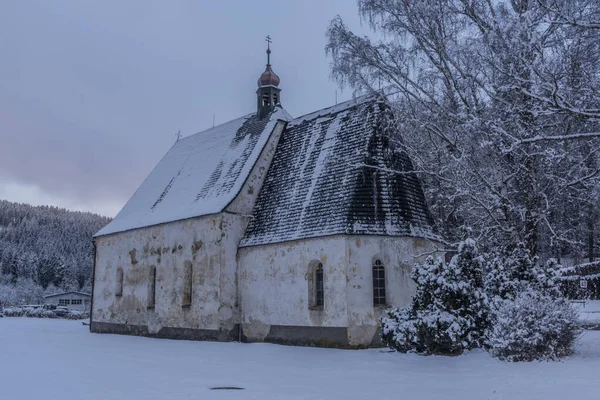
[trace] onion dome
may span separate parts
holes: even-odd
[[[271,68],[270,61],[270,53],[271,53],[270,49],[267,49],[268,61],[266,68],[258,80],[258,87],[265,86],[273,86],[278,87],[280,82],[280,78],[275,74]]]

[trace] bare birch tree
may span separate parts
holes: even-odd
[[[524,241],[532,252],[556,255],[582,251],[592,241],[590,253],[594,251],[596,206],[600,169],[598,154],[600,145],[600,3],[596,0],[514,0],[508,1],[474,0],[358,0],[359,13],[383,39],[375,41],[355,35],[338,16],[329,24],[327,49],[332,59],[332,75],[340,84],[349,86],[357,92],[373,92],[383,85],[398,112],[397,124],[404,137],[402,145],[414,162],[416,172],[423,177],[434,215],[447,239],[458,240],[465,231],[476,235],[481,242],[496,246]]]

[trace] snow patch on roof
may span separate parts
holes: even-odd
[[[340,234],[406,236],[439,239],[428,211],[420,183],[414,174],[398,174],[393,171],[409,172],[412,168],[410,161],[401,153],[395,151],[387,137],[386,121],[388,107],[374,96],[368,96],[331,107],[293,120],[281,136],[273,161],[257,200],[245,235],[240,244],[241,247],[261,245],[321,236]]]
[[[326,121],[332,118],[332,115],[356,106],[365,102],[374,100],[376,96],[370,95],[363,95],[355,98],[338,104],[333,106],[316,111],[296,118],[291,120],[289,124],[290,127],[301,124],[306,121],[309,121],[321,117],[325,117],[325,120],[317,120],[316,124],[320,125],[321,123]]]
[[[253,113],[185,138],[175,143],[115,218],[95,235],[99,236],[184,219],[221,212],[237,195],[261,153],[278,121],[289,121],[290,115],[279,106],[270,116],[261,120]]]

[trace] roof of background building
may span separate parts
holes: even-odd
[[[278,121],[289,121],[292,117],[283,109],[279,107],[262,121],[253,113],[185,138],[175,143],[113,220],[95,235],[100,236],[158,224],[216,213],[220,212],[236,197],[261,153]]]
[[[414,173],[410,173],[412,166],[407,156],[399,151],[389,136],[393,131],[388,123],[393,116],[387,106],[372,96],[347,102],[292,120],[282,135],[262,189],[259,194],[251,220],[240,246],[261,245],[299,239],[340,234],[354,234],[421,237],[439,240],[426,204],[420,182]]]
[[[44,298],[49,298],[63,295],[74,294],[90,297],[91,295],[88,293],[79,292],[75,291],[67,291],[69,292],[54,293],[56,294],[48,295],[44,296]]]

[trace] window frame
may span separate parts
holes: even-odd
[[[387,294],[385,266],[380,259],[375,259],[372,264],[372,285],[373,307],[383,307],[387,306]]]
[[[324,309],[324,270],[323,265],[320,261],[314,270],[314,286],[315,284],[314,293],[315,297],[314,302],[314,308],[319,309]]]
[[[323,263],[318,260],[311,260],[308,265],[307,279],[308,283],[308,308],[312,311],[323,311],[325,304],[325,275]]]

